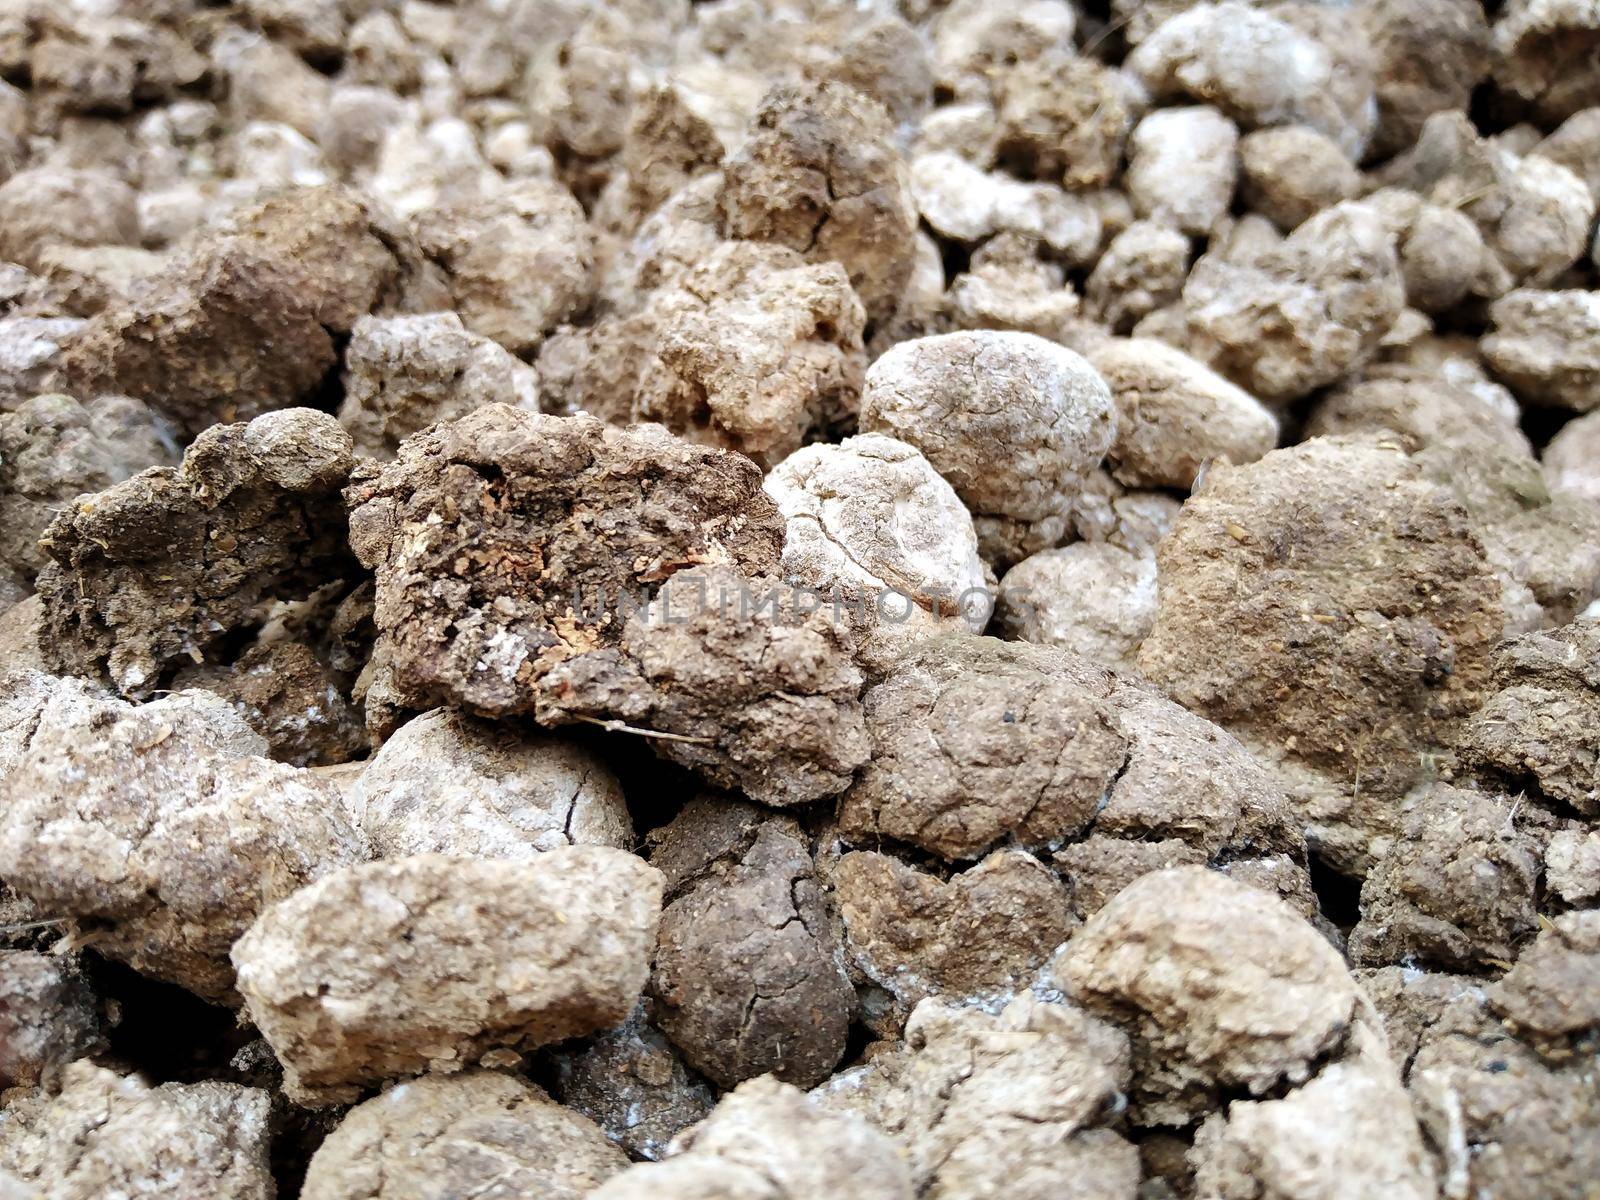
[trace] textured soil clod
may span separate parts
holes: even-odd
[[[1600,1121],[1600,6],[1587,0],[5,0],[0,5],[0,1200],[1598,1200]]]

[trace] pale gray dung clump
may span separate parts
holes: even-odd
[[[566,1200],[1590,1200],[1600,1169],[1595,905],[1600,902],[1600,25],[1593,0],[455,0],[11,0],[0,20],[0,1090],[0,1199],[458,1200],[533,1194]]]

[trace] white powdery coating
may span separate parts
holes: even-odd
[[[1489,308],[1493,329],[1481,342],[1481,351],[1490,368],[1526,403],[1587,411],[1600,407],[1600,293],[1578,290],[1551,291],[1522,289],[1508,293]]]
[[[1149,1049],[1204,1078],[1261,1093],[1283,1081],[1300,1082],[1312,1074],[1318,1059],[1339,1044],[1354,1018],[1361,993],[1338,952],[1280,899],[1203,867],[1180,867],[1146,874],[1118,894],[1077,932],[1058,968],[1070,995],[1085,1007],[1136,1027]]]
[[[551,1101],[542,1091],[511,1075],[477,1071],[454,1075],[436,1075],[397,1085],[352,1109],[315,1152],[307,1169],[301,1200],[405,1200],[415,1196],[434,1200],[471,1200],[475,1197],[537,1197],[541,1200],[577,1200],[629,1162],[591,1121]]]
[[[538,411],[539,389],[537,373],[491,339],[469,332],[457,314],[447,312],[387,317],[362,317],[356,322],[345,355],[345,397],[339,412],[340,423],[351,433],[361,454],[390,459],[400,440],[438,421],[454,419],[491,402]]]
[[[1590,414],[1569,422],[1546,448],[1543,460],[1544,473],[1551,489],[1581,497],[1600,507],[1600,414]]]
[[[881,434],[865,434],[834,445],[812,445],[792,454],[771,472],[763,485],[788,520],[782,565],[788,579],[826,594],[865,598],[868,616],[861,653],[869,660],[890,659],[917,637],[955,628],[981,634],[988,617],[987,601],[949,614],[944,608],[970,591],[986,589],[991,579],[981,560],[972,518],[951,486],[912,445]]]
[[[124,1077],[82,1061],[67,1068],[58,1096],[42,1091],[19,1094],[0,1116],[0,1196],[11,1196],[4,1186],[15,1178],[21,1185],[18,1196],[43,1200],[154,1200],[158,1197],[202,1196],[215,1200],[269,1200],[274,1191],[268,1160],[270,1099],[266,1091],[213,1081],[191,1084],[169,1083],[153,1088],[134,1075]]]
[[[797,1200],[814,1197],[850,1196],[853,1200],[912,1200],[914,1192],[897,1144],[858,1117],[834,1112],[795,1088],[768,1076],[748,1081],[727,1094],[708,1118],[680,1134],[673,1144],[677,1152],[662,1163],[639,1163],[608,1180],[591,1194],[589,1200]]]
[[[0,676],[0,786],[21,759],[34,734],[41,714],[50,700],[59,682],[56,677],[34,669],[28,668],[4,671]]]
[[[1124,68],[1158,100],[1184,94],[1215,105],[1247,128],[1304,123],[1331,137],[1353,158],[1359,157],[1376,122],[1376,101],[1370,86],[1354,112],[1340,112],[1336,90],[1342,83],[1339,67],[1326,45],[1273,12],[1231,0],[1218,4],[1200,3],[1166,20],[1129,55]]]
[[[1082,356],[1030,333],[984,331],[947,334],[899,343],[868,369],[859,420],[863,431],[888,433],[918,448],[976,515],[996,515],[1030,523],[1066,513],[1085,480],[1113,444],[1116,423],[1114,403],[1106,384]]]
[[[1331,383],[1374,354],[1404,308],[1405,292],[1393,236],[1377,211],[1364,203],[1346,202],[1318,213],[1281,242],[1236,260],[1211,252],[1197,262],[1183,289],[1190,352],[1267,403],[1291,400]]]
[[[1140,121],[1131,135],[1125,186],[1139,216],[1168,220],[1184,233],[1204,237],[1228,213],[1238,176],[1238,127],[1218,110],[1207,105],[1157,110]]]
[[[946,237],[965,242],[978,242],[996,233],[1015,232],[1036,236],[1073,266],[1088,263],[1097,251],[1103,224],[1097,211],[1086,201],[1052,185],[1020,182],[1000,173],[987,173],[952,152],[938,152],[917,156],[910,168],[911,189],[919,212],[937,232]]]
[[[1582,830],[1573,828],[1560,831],[1553,836],[1545,854],[1546,881],[1549,888],[1569,904],[1576,906],[1593,906],[1594,901],[1600,898],[1600,830]]]
[[[453,201],[421,212],[412,220],[424,253],[443,267],[449,276],[455,307],[467,328],[501,343],[513,353],[526,353],[538,345],[544,334],[585,306],[593,294],[594,235],[577,200],[562,186],[528,178],[481,197]]]
[[[633,844],[633,830],[619,783],[596,755],[580,746],[550,736],[519,734],[505,726],[478,721],[452,710],[438,709],[410,720],[386,742],[348,791],[348,803],[371,841],[376,857],[393,858],[429,852],[484,858],[521,858],[573,844],[608,845],[624,850]]]
[[[1036,554],[1015,566],[1004,576],[997,619],[1005,635],[1026,641],[1061,647],[1107,667],[1133,669],[1139,647],[1154,622],[1158,600],[1156,563],[1153,555],[1132,553],[1108,542],[1078,542],[1066,547]]]
[[[0,791],[0,867],[9,885],[53,914],[93,919],[101,925],[96,944],[102,953],[217,1002],[233,1000],[228,950],[262,908],[328,872],[369,857],[365,839],[344,821],[334,788],[315,774],[259,757],[266,745],[221,698],[204,691],[181,691],[143,705],[127,704],[76,678],[57,680],[28,743]]]
[[[430,1070],[454,1071],[502,1050],[518,1051],[615,1026],[631,1012],[647,979],[664,886],[662,874],[630,854],[607,847],[577,846],[515,861],[420,855],[339,870],[267,909],[232,949],[239,985],[252,1019],[285,1067],[284,1092],[299,1103],[347,1102],[368,1084]]]
[[[1351,1035],[1352,1048],[1342,1060],[1324,1067],[1312,1080],[1278,1100],[1234,1102],[1200,1126],[1193,1150],[1198,1194],[1228,1200],[1291,1196],[1304,1200],[1339,1200],[1354,1196],[1381,1196],[1389,1200],[1430,1200],[1438,1194],[1431,1159],[1425,1150],[1413,1107],[1377,1031],[1360,1023]]]
[[[9,316],[0,320],[0,408],[10,410],[50,387],[62,346],[87,324],[85,320],[74,317]]]

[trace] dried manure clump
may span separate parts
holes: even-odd
[[[903,342],[879,358],[868,371],[861,402],[861,428],[895,437],[917,448],[953,487],[979,524],[980,544],[989,556],[1034,525],[1066,518],[1087,477],[1109,450],[1116,431],[1116,411],[1105,382],[1081,355],[1032,334],[1009,332],[961,332]]]
[[[833,1200],[1598,1200],[1600,1107],[1600,9],[1581,0],[14,0],[0,10],[0,1200]]]
[[[992,576],[980,557],[976,528],[955,490],[912,445],[881,434],[863,434],[834,445],[811,445],[789,456],[768,474],[764,486],[787,522],[781,567],[787,579],[825,595],[846,614],[858,639],[858,660],[871,672],[882,671],[919,638],[950,628],[981,633],[989,615]],[[882,520],[885,511],[896,514],[893,524]]]
[[[127,696],[153,695],[175,665],[205,662],[206,652],[228,635],[263,624],[274,602],[304,599],[321,586],[356,575],[338,497],[353,465],[350,438],[332,418],[309,409],[294,408],[268,413],[248,423],[212,426],[189,446],[179,467],[153,467],[61,508],[39,543],[49,558],[38,581],[46,621],[42,643],[54,670],[105,678]]]
[[[1398,828],[1397,799],[1426,774],[1488,691],[1491,656],[1504,628],[1500,590],[1468,512],[1449,490],[1429,480],[1399,442],[1376,436],[1318,438],[1238,468],[1213,467],[1159,551],[1160,597],[1153,628],[1140,649],[1139,667],[1174,699],[1229,728],[1256,751],[1283,763],[1297,784],[1310,834],[1329,858],[1359,867],[1379,855]]]
[[[570,847],[527,860],[488,860],[427,854],[360,865],[328,876],[267,909],[232,950],[248,1013],[283,1063],[290,1095],[311,1102],[338,1102],[359,1094],[359,1086],[434,1069],[451,1071],[499,1052],[527,1049],[610,1027],[626,1018],[644,985],[661,898],[660,874],[625,852],[597,847]]]
[[[557,418],[492,404],[408,441],[393,464],[361,468],[348,489],[351,547],[376,576],[376,654],[384,660],[404,701],[417,707],[447,702],[492,718],[534,712],[546,693],[541,679],[557,666],[616,645],[622,634],[623,601],[651,595],[678,570],[701,564],[727,564],[756,576],[775,568],[782,539],[781,517],[760,488],[760,471],[739,455],[687,443],[650,426],[618,430],[587,417]]]
[[[21,1093],[0,1118],[0,1183],[15,1189],[12,1195],[81,1200],[117,1194],[141,1197],[178,1194],[208,1195],[231,1200],[271,1200],[275,1190],[269,1167],[269,1096],[261,1090],[224,1082],[168,1083],[153,1087],[140,1078],[81,1063],[69,1068],[58,1093],[39,1089]]]
[[[425,852],[484,858],[523,858],[569,845],[602,845],[631,850],[635,838],[622,790],[602,760],[580,746],[538,734],[528,736],[445,708],[415,717],[393,733],[347,788],[345,802],[371,842],[377,858],[398,858]]]
[[[625,1156],[609,1144],[597,1127],[514,1076],[490,1072],[470,1072],[457,1075],[431,1075],[400,1085],[352,1109],[322,1143],[309,1163],[302,1196],[309,1200],[377,1200],[420,1195],[465,1198],[494,1193],[547,1196],[555,1200],[577,1200],[628,1164]]]
[[[1135,1195],[1141,1175],[1138,1149],[1118,1130],[1116,1114],[1132,1076],[1127,1036],[1068,1003],[1042,1001],[1025,993],[998,1012],[948,1006],[929,1000],[917,1005],[902,1042],[879,1044],[867,1064],[843,1074],[816,1095],[829,1106],[861,1116],[903,1145],[919,1195],[950,1197],[1002,1192],[1041,1200],[1064,1193],[1111,1197]]]
[[[95,316],[65,352],[62,371],[76,393],[120,392],[148,402],[192,435],[219,421],[243,420],[313,397],[325,376],[338,365],[338,343],[362,316],[415,304],[437,306],[426,261],[395,218],[363,194],[340,188],[300,189],[241,212],[200,235],[128,300]]]
[[[844,1051],[855,996],[841,966],[837,934],[829,923],[823,890],[803,831],[783,818],[767,818],[755,807],[705,797],[691,802],[673,822],[655,835],[651,858],[670,879],[650,988],[661,1030],[682,1050],[687,1063],[724,1088],[766,1073],[803,1087],[825,1080]]]
[[[265,759],[265,744],[222,700],[204,691],[183,691],[140,705],[126,704],[79,679],[56,679],[1,786],[0,873],[10,888],[54,913],[84,921],[101,953],[214,1000],[237,1002],[228,951],[262,909],[324,875],[368,858],[367,841],[343,816],[335,787],[314,774]]]

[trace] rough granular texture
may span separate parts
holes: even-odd
[[[1411,191],[1398,188],[1384,188],[1366,198],[1394,235],[1408,304],[1425,313],[1447,313],[1470,299],[1494,299],[1503,295],[1514,284],[1511,275],[1476,223],[1453,204],[1433,204]]]
[[[863,700],[874,753],[857,783],[844,796],[839,814],[842,832],[856,838],[877,833],[950,859],[977,858],[1003,837],[1032,845],[1054,844],[1083,832],[1095,816],[1128,751],[1110,705],[1084,688],[1069,670],[1074,660],[1042,648],[957,637],[931,640],[910,650],[886,679],[868,690]]]
[[[718,200],[721,228],[726,237],[780,243],[814,261],[841,263],[870,314],[881,317],[892,310],[911,267],[915,215],[903,161],[894,148],[888,116],[875,101],[845,84],[826,82],[794,88],[778,88],[766,96],[751,121],[749,139],[724,163],[724,181]]]
[[[346,791],[346,803],[371,841],[377,858],[398,858],[423,852],[482,858],[522,858],[567,845],[604,845],[626,850],[634,846],[633,828],[622,791],[611,771],[597,755],[576,744],[541,735],[521,735],[502,725],[480,721],[448,709],[437,709],[405,723],[385,742]]]
[[[1559,1046],[1548,1061],[1510,1029],[1488,1002],[1491,991],[1470,978],[1426,973],[1405,966],[1366,973],[1362,982],[1382,1014],[1391,1046],[1404,1068],[1408,1089],[1433,1149],[1441,1182],[1455,1194],[1491,1193],[1517,1200],[1582,1197],[1600,1168],[1600,1101],[1584,1059]],[[1555,950],[1561,939],[1546,934],[1537,941]]]
[[[624,603],[638,603],[683,567],[724,562],[753,576],[775,570],[782,541],[782,517],[760,489],[760,470],[738,455],[685,442],[655,428],[612,429],[589,417],[556,418],[492,404],[406,441],[393,464],[358,469],[347,492],[351,545],[362,562],[376,572],[378,651],[386,657],[402,700],[416,708],[448,702],[494,718],[531,712],[542,697],[547,674],[558,665],[615,645],[622,637]]]
[[[1468,379],[1446,369],[1396,364],[1370,368],[1365,379],[1331,389],[1321,397],[1306,416],[1305,431],[1314,437],[1387,431],[1398,433],[1410,450],[1441,446],[1456,454],[1479,450],[1484,443],[1531,458],[1532,450],[1517,424],[1517,404],[1504,389],[1483,379]]]
[[[356,574],[346,546],[345,519],[336,502],[352,466],[350,438],[331,417],[306,409],[288,409],[239,424],[212,426],[191,444],[179,468],[155,467],[63,509],[46,531],[44,548],[52,561],[41,571],[37,586],[44,600],[45,652],[54,669],[109,679],[125,695],[150,696],[176,664],[200,662],[220,639],[263,623],[274,601],[302,598],[330,580]]]
[[[1004,848],[946,878],[910,865],[889,854],[870,851],[847,852],[830,870],[833,900],[842,921],[847,962],[879,995],[864,997],[862,1018],[883,1036],[895,1036],[914,1004],[928,996],[944,996],[957,1001],[988,1001],[1009,996],[1028,984],[1073,931],[1068,892],[1056,875],[1025,851]]]
[[[136,106],[173,100],[179,90],[200,80],[207,62],[185,36],[186,12],[182,6],[141,6],[135,10],[63,10],[47,3],[30,2],[17,5],[8,22],[4,52],[8,75],[20,68],[31,80],[42,108],[48,113],[127,113]]]
[[[316,1105],[349,1101],[365,1085],[430,1070],[454,1071],[498,1052],[519,1051],[613,1026],[627,1017],[645,984],[661,901],[661,875],[627,853],[603,847],[569,847],[524,860],[491,861],[426,854],[342,870],[268,908],[232,949],[248,1013],[285,1066],[285,1091],[295,1102]]]
[[[1428,481],[1396,442],[1322,437],[1240,468],[1212,468],[1204,489],[1190,499],[1160,551],[1161,590],[1156,622],[1140,653],[1140,668],[1175,700],[1231,729],[1256,750],[1322,774],[1321,797],[1304,800],[1311,839],[1335,861],[1357,867],[1382,849],[1371,840],[1399,829],[1392,801],[1426,776],[1429,756],[1441,752],[1489,684],[1489,657],[1504,625],[1498,581],[1465,512],[1447,489]]]
[[[1350,955],[1355,962],[1376,965],[1411,960],[1449,970],[1478,970],[1515,958],[1515,948],[1537,930],[1536,896],[1539,857],[1529,838],[1516,828],[1510,800],[1435,784],[1407,798],[1401,835],[1365,879],[1361,896],[1362,918],[1350,937]]]
[[[1070,344],[1083,328],[1078,295],[1067,285],[1064,267],[1046,256],[1050,252],[1029,234],[1011,233],[997,235],[974,253],[969,270],[952,281],[947,291],[943,290],[942,264],[938,276],[939,290],[934,302],[942,311],[918,331],[934,333],[944,320],[957,329],[979,330],[988,329],[1024,332]]]
[[[1519,791],[1523,789],[1592,817],[1600,813],[1600,656],[1600,623],[1586,619],[1553,631],[1530,633],[1502,644],[1494,655],[1489,693],[1460,736],[1463,756]]]
[[[1337,37],[1311,5],[1256,6],[1232,0],[1195,4],[1157,26],[1130,55],[1124,68],[1159,100],[1181,95],[1214,105],[1245,129],[1287,124],[1308,126],[1334,139],[1353,158],[1358,158],[1372,135],[1375,111],[1371,56],[1364,41],[1347,31]]]
[[[1174,839],[1191,846],[1221,866],[1244,867],[1252,858],[1285,856],[1296,864],[1304,857],[1301,823],[1273,772],[1223,729],[1141,685],[1119,681],[1108,694],[1130,750],[1095,819],[1095,832],[1134,843]]]
[[[26,949],[0,949],[0,1088],[51,1086],[66,1065],[101,1046],[102,1016],[98,1000],[77,956],[59,956]]]
[[[577,1200],[627,1165],[626,1157],[607,1142],[598,1128],[516,1077],[490,1072],[472,1072],[404,1082],[351,1110],[313,1155],[306,1173],[303,1200],[395,1200],[422,1195],[442,1200],[462,1200],[489,1195],[535,1195],[553,1200]]]
[[[1378,122],[1370,149],[1377,158],[1408,148],[1432,113],[1467,108],[1472,90],[1488,73],[1491,65],[1490,34],[1486,12],[1476,0],[1370,0],[1355,12],[1368,37],[1373,53]]]
[[[1299,1084],[1312,1075],[1320,1059],[1341,1047],[1355,1017],[1359,993],[1338,952],[1285,904],[1261,891],[1200,867],[1180,867],[1147,874],[1122,891],[1075,933],[1056,971],[1070,995],[1087,1009],[1125,1027],[1133,1040],[1136,1078],[1134,1096],[1154,1123],[1208,1102],[1215,1089],[1245,1088],[1257,1096],[1284,1083]]]
[[[344,354],[344,398],[339,410],[339,421],[351,434],[357,452],[373,458],[392,459],[401,440],[437,422],[459,418],[486,404],[497,403],[538,410],[539,382],[535,372],[494,341],[468,331],[455,313],[431,313],[411,316],[363,317],[356,322]]]
[[[24,315],[0,318],[0,409],[10,412],[37,395],[61,389],[62,383],[60,373],[63,345],[82,330],[87,322],[75,317],[54,316],[42,317]]]
[[[862,398],[862,430],[887,434],[917,447],[956,490],[973,514],[1032,524],[1062,515],[1113,441],[1116,425],[1114,405],[1104,382],[1080,355],[1030,334],[1000,332],[964,332],[914,340],[895,347],[872,364]]]
[[[21,760],[38,727],[41,715],[54,696],[61,681],[45,672],[8,658],[0,673],[0,785]]]
[[[1477,224],[1485,242],[1494,251],[1514,285],[1548,286],[1587,252],[1596,204],[1580,176],[1551,159],[1532,155],[1523,157],[1480,135],[1463,112],[1439,112],[1427,119],[1415,145],[1382,169],[1379,179],[1411,190],[1433,204],[1462,212]]]
[[[1590,907],[1600,896],[1600,830],[1583,831],[1582,827],[1563,829],[1552,836],[1544,856],[1546,888],[1562,901],[1575,907]]]
[[[233,663],[180,669],[172,682],[174,687],[208,689],[228,700],[247,723],[267,740],[271,758],[297,766],[332,765],[353,761],[370,748],[361,713],[347,696],[343,680],[316,648],[301,641],[264,640],[243,651]]]
[[[124,1076],[84,1063],[68,1069],[59,1095],[36,1090],[13,1101],[0,1116],[0,1184],[9,1176],[19,1182],[22,1196],[44,1196],[52,1200],[95,1200],[114,1195],[143,1200],[180,1195],[208,1196],[223,1200],[271,1200],[275,1190],[268,1166],[268,1094],[257,1089],[210,1081],[191,1084],[170,1083],[153,1088],[135,1076]]]
[[[1072,265],[1084,265],[1094,258],[1103,230],[1103,219],[1087,200],[1048,185],[1021,182],[1001,172],[985,172],[955,153],[940,151],[918,155],[911,163],[910,180],[918,211],[933,230],[944,238],[964,243],[975,243],[994,235],[1019,235],[1034,238]]]
[[[1299,904],[1309,917],[1317,912],[1304,865],[1305,847],[1297,815],[1269,769],[1222,729],[1139,686],[1128,685],[1090,662],[1055,648],[968,638],[940,638],[915,647],[865,698],[875,756],[839,806],[838,832],[848,841],[869,846],[886,837],[947,858],[974,858],[998,840],[1021,842],[1048,856],[1068,884],[1072,911],[1086,916],[1146,871],[1180,863],[1207,863],[1244,874]],[[862,890],[860,900],[869,914],[889,903]],[[884,867],[909,881],[920,879],[914,869]]]
[[[995,618],[998,634],[1021,641],[1059,647],[1105,667],[1133,670],[1139,647],[1154,621],[1157,598],[1157,570],[1153,554],[1132,552],[1109,542],[1081,542],[1032,555],[1008,570],[1002,580]]]
[[[1124,183],[1138,216],[1159,221],[1192,236],[1207,236],[1229,211],[1239,172],[1239,131],[1232,121],[1209,105],[1158,110],[1144,117],[1134,129],[1129,142],[1129,164]]]
[[[535,348],[544,334],[586,307],[594,290],[592,234],[576,199],[561,185],[532,179],[517,182],[480,197],[465,198],[430,208],[413,220],[421,254],[443,271],[450,301],[467,328],[519,353]]]
[[[1491,369],[1522,399],[1531,404],[1567,408],[1584,413],[1600,405],[1600,371],[1595,364],[1595,355],[1600,349],[1600,299],[1594,292],[1573,290],[1551,291],[1524,289],[1508,293],[1489,309],[1494,329],[1482,340],[1483,355]]]
[[[915,1192],[894,1142],[857,1117],[837,1114],[793,1087],[769,1078],[747,1081],[725,1097],[709,1117],[677,1140],[673,1155],[661,1163],[636,1164],[591,1193],[591,1200],[799,1200],[809,1196],[849,1195],[864,1200],[912,1200]]]
[[[100,171],[39,167],[12,175],[0,188],[0,256],[34,270],[39,269],[41,252],[47,247],[62,245],[85,246],[130,245],[138,240],[137,194],[122,181]]]
[[[789,247],[755,242],[720,241],[701,261],[650,294],[641,311],[609,316],[584,329],[558,331],[540,355],[552,406],[564,411],[583,411],[619,422],[631,419],[657,422],[688,438],[741,451],[765,466],[775,463],[809,439],[855,417],[865,363],[862,342],[865,313],[838,263],[809,263]]]
[[[1600,43],[1600,19],[1591,6],[1575,0],[1510,0],[1493,28],[1493,45],[1496,52],[1495,81],[1546,121],[1559,121],[1592,104],[1600,82],[1600,70],[1594,62],[1594,50]]]
[[[1600,592],[1600,517],[1580,499],[1552,491],[1540,467],[1515,432],[1500,442],[1486,437],[1426,447],[1415,456],[1426,478],[1450,488],[1469,514],[1483,542],[1486,556],[1502,580],[1507,635],[1573,620]]]
[[[150,1079],[260,1088],[276,1194],[417,1200],[542,1194],[620,1200],[1599,1200],[1600,555],[1600,0],[0,0],[0,1028],[0,1081],[53,1091],[84,1058]],[[79,1187],[0,1166],[0,1200],[119,1197],[136,1168]],[[157,1175],[146,1193],[227,1196],[225,1183]]]
[[[1311,1198],[1326,1200],[1357,1195],[1429,1200],[1438,1194],[1435,1172],[1412,1106],[1377,1030],[1358,1024],[1352,1036],[1353,1047],[1342,1060],[1327,1065],[1313,1079],[1281,1099],[1235,1102],[1198,1128],[1193,1156],[1197,1194],[1228,1200]]]
[[[59,680],[22,754],[0,787],[0,877],[52,915],[75,917],[93,931],[97,950],[216,1002],[235,1001],[229,948],[262,909],[325,874],[368,857],[366,841],[342,816],[336,789],[314,775],[258,757],[266,746],[221,699],[202,691],[181,692],[134,707],[77,680]]]
[[[866,1064],[842,1074],[813,1095],[830,1106],[862,1116],[903,1146],[918,1195],[951,1200],[961,1197],[1004,1194],[1034,1200],[1063,1196],[1133,1197],[1141,1178],[1138,1150],[1113,1127],[1132,1076],[1128,1040],[1121,1032],[1066,1003],[1045,1003],[1024,992],[997,1014],[925,1000],[912,1013],[903,1042],[878,1045]]]
[[[1070,189],[1107,185],[1116,177],[1136,102],[1128,78],[1092,59],[1071,53],[1069,49],[1051,47],[1039,54],[1020,59],[1012,71],[995,72],[998,155],[1018,165],[1028,177],[1060,182]]]
[[[1114,236],[1106,246],[1084,286],[1087,310],[1117,334],[1126,334],[1146,316],[1179,300],[1190,267],[1191,249],[1187,238],[1160,221],[1135,221]]]
[[[1230,261],[1210,252],[1197,262],[1182,291],[1191,352],[1264,402],[1289,402],[1332,382],[1373,355],[1405,305],[1405,293],[1393,238],[1376,211],[1360,203],[1346,203],[1327,209],[1298,227],[1286,240],[1242,261]]]
[[[236,215],[226,225],[204,232],[132,299],[98,314],[67,349],[64,371],[73,391],[81,396],[112,391],[142,399],[193,435],[215,422],[244,420],[310,398],[338,361],[336,339],[350,332],[359,316],[399,306],[429,306],[441,297],[416,247],[381,209],[352,190],[324,188],[298,190]]]
[[[1421,466],[1425,477],[1450,489],[1466,509],[1501,580],[1508,634],[1570,620],[1593,600],[1600,577],[1600,525],[1580,497],[1564,495],[1549,484],[1518,424],[1516,404],[1503,390],[1436,369],[1398,365],[1378,375],[1327,393],[1308,417],[1305,430],[1313,435],[1393,430]]]
[[[1556,1059],[1563,1058],[1561,1043],[1566,1039],[1582,1040],[1584,1035],[1600,1032],[1600,1004],[1595,984],[1600,983],[1600,913],[1588,911],[1563,914],[1550,922],[1502,979],[1485,990],[1490,1004],[1514,1030]]]
[[[586,1048],[555,1054],[555,1075],[552,1091],[562,1103],[596,1123],[610,1140],[635,1159],[659,1160],[678,1133],[703,1119],[717,1103],[715,1089],[687,1068],[680,1054],[646,1018],[641,1009],[620,1026],[599,1034]]]
[[[29,400],[11,412],[0,412],[0,553],[0,570],[9,569],[30,582],[48,559],[36,544],[56,514],[81,493],[100,491],[148,467],[167,465],[175,458],[171,437],[163,421],[141,402],[120,396],[96,397],[82,404],[63,394],[45,394]]]
[[[677,865],[694,858],[696,870],[669,870],[668,903],[663,913],[650,988],[660,1029],[683,1051],[687,1063],[725,1089],[764,1073],[803,1087],[826,1080],[843,1053],[856,997],[839,963],[841,956],[807,843],[798,827],[746,805],[705,798],[691,802],[669,826],[653,835],[652,860]]]
[[[842,792],[871,753],[859,699],[864,677],[856,665],[854,638],[818,598],[771,576],[749,578],[728,567],[680,571],[661,588],[647,610],[628,618],[619,645],[576,655],[554,667],[545,678],[537,712],[540,722],[617,722],[648,737],[657,754],[689,768],[715,786],[737,790],[760,803],[786,808]]]
[[[1254,131],[1238,141],[1240,197],[1246,207],[1271,219],[1282,231],[1289,232],[1323,209],[1353,198],[1362,190],[1360,171],[1337,143],[1307,126],[1289,126]]]

